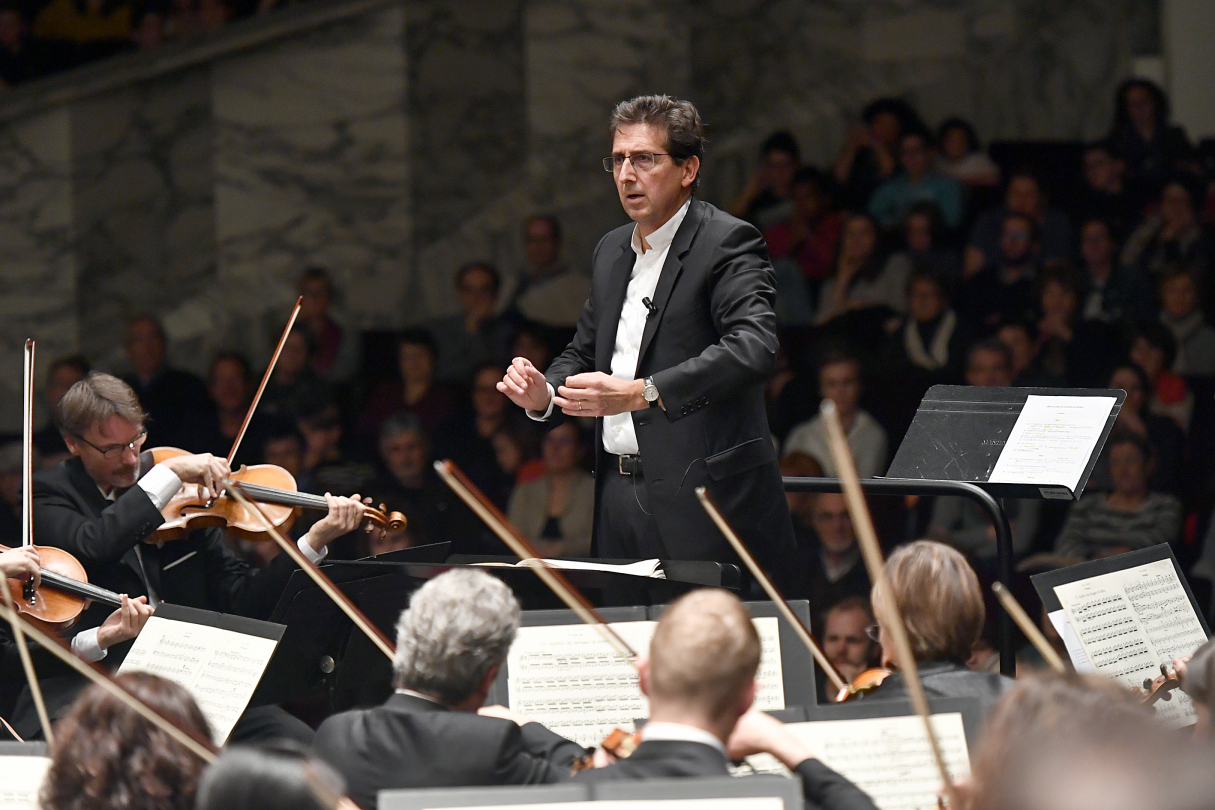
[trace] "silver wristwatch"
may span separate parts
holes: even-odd
[[[644,377],[643,398],[652,406],[656,403],[659,397],[658,389],[655,385],[652,377]]]

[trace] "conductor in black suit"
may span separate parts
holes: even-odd
[[[375,809],[379,789],[538,784],[568,780],[574,760],[586,754],[584,748],[503,707],[481,708],[520,626],[520,606],[506,584],[483,572],[465,569],[450,571],[434,578],[414,593],[399,621],[394,669],[395,692],[382,706],[336,714],[321,724],[314,741],[314,750],[345,777],[350,798],[366,810]]]
[[[808,745],[791,733],[781,722],[751,707],[758,687],[755,677],[760,661],[761,643],[748,611],[736,597],[724,590],[702,589],[681,597],[667,609],[657,627],[647,656],[638,658],[639,685],[649,699],[650,717],[641,730],[641,742],[627,759],[576,774],[574,781],[592,782],[729,775],[728,762],[759,753],[769,753],[802,779],[807,808],[826,810],[877,810],[865,792],[815,758]]]
[[[694,198],[704,144],[702,121],[692,104],[665,96],[643,96],[619,104],[611,115],[612,153],[603,164],[612,173],[623,208],[633,222],[602,237],[594,252],[592,287],[571,343],[543,374],[524,358],[515,358],[498,388],[535,418],[547,418],[555,406],[570,416],[596,417],[596,497],[595,542],[599,557],[734,560],[728,544],[700,507],[693,490],[704,484],[768,570],[776,572],[793,548],[792,526],[766,417],[763,384],[775,366],[777,351],[774,278],[763,239],[754,227]]]

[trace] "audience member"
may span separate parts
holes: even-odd
[[[1088,292],[1081,308],[1081,318],[1113,323],[1130,319],[1149,319],[1155,314],[1155,294],[1142,274],[1128,270],[1119,264],[1117,247],[1110,224],[1099,217],[1084,220],[1080,230],[1080,256]]]
[[[416,415],[423,427],[429,432],[433,431],[454,413],[458,400],[456,388],[435,380],[436,347],[429,333],[421,329],[408,329],[400,333],[397,342],[400,380],[381,384],[371,394],[358,419],[356,430],[363,452],[371,448],[384,420],[394,413],[404,412]]]
[[[1019,170],[1009,177],[1003,205],[984,212],[977,220],[964,256],[963,272],[968,277],[999,261],[1004,239],[1004,228],[1010,215],[1018,214],[1028,218],[1035,226],[1039,243],[1037,251],[1041,260],[1066,259],[1072,257],[1072,240],[1071,227],[1066,214],[1056,208],[1049,207],[1038,176],[1029,170]]]
[[[207,387],[208,393],[217,413],[216,433],[211,442],[210,452],[218,456],[227,456],[245,420],[254,391],[254,386],[248,361],[238,353],[221,353],[213,361]],[[259,453],[266,417],[254,412],[233,465],[234,470],[242,464],[262,463]]]
[[[868,636],[868,629],[875,624],[868,598],[864,596],[850,596],[831,606],[826,612],[821,631],[823,652],[845,683],[852,683],[858,675],[877,664],[878,649],[875,641]],[[819,704],[838,702],[839,694],[825,678],[820,678]]]
[[[345,778],[351,798],[365,810],[377,807],[377,793],[382,789],[552,783],[566,780],[574,761],[585,754],[585,749],[554,734],[536,722],[501,707],[481,709],[519,629],[520,604],[506,585],[481,570],[451,570],[434,578],[414,592],[397,625],[396,654],[393,665],[394,694],[381,706],[338,713],[320,724],[313,749]]]
[[[868,214],[852,214],[845,222],[834,267],[821,284],[819,293],[818,322],[822,324],[856,310],[882,308],[896,312],[902,311],[904,304],[908,268],[903,262],[888,262],[888,254],[876,222]]]
[[[1071,210],[1073,222],[1098,219],[1107,223],[1119,234],[1128,234],[1137,225],[1142,217],[1145,200],[1132,194],[1124,183],[1125,162],[1117,153],[1112,143],[1107,139],[1096,141],[1087,145],[1083,154],[1083,167],[1084,185]]]
[[[1173,495],[1152,491],[1150,487],[1153,461],[1151,449],[1146,439],[1133,433],[1119,432],[1111,436],[1107,443],[1112,491],[1086,493],[1072,506],[1055,546],[1056,553],[1086,559],[1106,556],[1164,543],[1177,544],[1181,525],[1181,504]]]
[[[308,755],[305,749],[280,744],[273,747],[256,748],[241,746],[226,750],[205,772],[199,782],[195,810],[333,810],[330,798],[343,797],[346,783],[335,771],[322,761]]]
[[[491,438],[495,458],[500,469],[512,478],[516,486],[543,477],[545,470],[544,462],[539,456],[539,440],[532,426],[513,420],[508,420]]]
[[[1158,279],[1167,267],[1182,268],[1203,279],[1210,274],[1215,256],[1211,238],[1198,218],[1197,213],[1202,195],[1197,185],[1188,180],[1172,179],[1165,184],[1159,196],[1159,211],[1143,220],[1142,224],[1131,234],[1123,248],[1121,260],[1124,265]]]
[[[554,353],[548,330],[538,324],[524,322],[517,328],[510,352],[511,357],[525,357],[538,369],[546,369],[553,358]]]
[[[1215,375],[1215,329],[1208,324],[1200,307],[1199,281],[1192,271],[1180,268],[1173,270],[1166,270],[1160,282],[1161,320],[1171,331],[1176,341],[1177,353],[1171,368],[1173,372],[1186,377]]]
[[[150,417],[147,424],[147,447],[170,446],[193,452],[205,452],[209,426],[214,424],[215,414],[204,383],[196,375],[169,366],[166,362],[166,336],[160,321],[151,315],[141,315],[131,320],[126,329],[125,350],[133,372],[122,378],[135,392],[141,405]]]
[[[586,452],[585,444],[577,426],[572,420],[558,422],[549,428],[542,441],[542,457],[547,471],[543,478],[519,485],[511,495],[508,514],[511,522],[532,541],[538,551],[545,557],[584,557],[590,555],[592,534],[595,485],[593,477],[579,466]]]
[[[1169,328],[1157,321],[1141,321],[1134,325],[1130,334],[1128,358],[1144,371],[1151,383],[1150,396],[1148,403],[1149,411],[1172,418],[1183,431],[1188,431],[1194,404],[1194,397],[1184,378],[1172,370],[1177,354],[1176,340]]]
[[[1082,282],[1074,268],[1068,262],[1056,262],[1045,267],[1038,279],[1038,312],[1034,376],[1037,385],[1081,387],[1096,387],[1105,380],[1118,359],[1115,353],[1119,335],[1112,326],[1100,321],[1088,321],[1078,317],[1078,306],[1082,296]]]
[[[924,267],[919,267],[911,272],[908,285],[906,314],[892,334],[886,352],[887,366],[896,371],[897,378],[916,377],[919,388],[925,389],[935,382],[951,382],[960,377],[967,337],[954,310],[950,307],[945,278],[937,270]]]
[[[1000,169],[982,149],[976,132],[970,122],[958,117],[951,117],[942,122],[937,133],[939,152],[936,163],[937,171],[949,176],[968,187],[995,186],[1000,182]]]
[[[921,201],[912,204],[908,209],[901,231],[903,250],[895,254],[895,259],[906,262],[909,268],[926,267],[939,273],[943,281],[953,285],[960,277],[960,265],[957,251],[947,246],[944,222],[939,207],[933,201]]]
[[[554,215],[532,215],[524,221],[524,248],[525,262],[509,301],[508,311],[516,321],[525,320],[551,327],[574,327],[589,293],[589,278],[574,272],[561,260],[562,236],[560,221]]]
[[[260,401],[258,412],[265,415],[293,420],[319,400],[327,400],[332,397],[329,386],[312,366],[311,358],[313,353],[314,341],[308,329],[293,329],[286,338],[277,363]]]
[[[0,447],[0,544],[13,548],[23,544],[22,531],[22,510],[24,450],[21,442],[10,442]]]
[[[774,223],[789,220],[795,206],[792,185],[800,167],[800,155],[797,142],[788,131],[778,131],[767,137],[761,146],[760,153],[761,165],[750,177],[746,186],[730,207],[730,213],[750,222],[762,231]]]
[[[312,339],[311,366],[322,378],[329,380],[345,380],[353,373],[358,361],[358,341],[347,334],[347,330],[333,317],[331,310],[334,294],[332,278],[326,269],[319,267],[310,267],[301,274],[298,286],[302,302],[297,324],[306,328]]]
[[[962,213],[962,187],[954,177],[934,171],[935,151],[931,136],[925,131],[912,130],[902,133],[899,142],[899,152],[902,171],[884,182],[871,197],[868,210],[884,229],[891,230],[902,224],[912,204],[924,201],[935,202],[947,226],[953,229],[960,224]]]
[[[887,604],[901,616],[926,696],[930,698],[976,697],[985,716],[1015,681],[998,674],[972,671],[966,665],[983,629],[986,614],[983,596],[976,574],[957,550],[931,540],[919,540],[894,550],[886,562],[886,572],[890,585],[889,593],[880,581],[874,584],[872,596],[873,611],[877,619],[882,664],[895,663],[894,647],[883,607]],[[901,672],[896,671],[866,696],[867,700],[907,700],[907,687]]]
[[[1133,78],[1122,82],[1115,95],[1115,114],[1108,139],[1126,163],[1125,178],[1132,191],[1146,199],[1155,197],[1175,172],[1192,164],[1195,160],[1194,150],[1182,128],[1170,124],[1168,99],[1163,90],[1152,81],[1141,78]]]
[[[818,493],[807,499],[807,505],[796,518],[799,530],[795,580],[802,583],[801,592],[809,598],[812,626],[822,626],[827,609],[847,597],[864,597],[869,593],[870,581],[858,547],[846,500],[839,493]]]
[[[965,375],[965,383],[973,386],[1006,387],[1013,385],[1013,361],[1011,352],[1007,345],[997,338],[988,338],[973,345],[968,354]]]
[[[531,422],[511,408],[508,398],[497,390],[496,384],[502,377],[502,366],[486,365],[476,370],[473,379],[469,407],[461,409],[435,432],[436,456],[453,460],[486,495],[502,508],[506,507],[515,479],[497,463],[493,445],[493,436],[509,422],[519,423],[523,429],[531,429]]]
[[[53,54],[43,42],[31,39],[23,5],[14,0],[6,0],[0,7],[0,83],[4,87],[12,87],[38,77],[54,68]]]
[[[457,297],[462,312],[433,322],[429,328],[436,347],[436,378],[443,382],[467,384],[479,366],[495,363],[504,368],[509,362],[508,352],[512,336],[512,327],[506,320],[496,315],[494,311],[500,286],[500,276],[493,266],[484,262],[473,262],[460,268],[455,277]]]
[[[857,471],[861,478],[870,478],[884,473],[887,461],[887,440],[885,431],[872,416],[858,407],[861,391],[861,362],[854,354],[828,353],[820,364],[818,376],[821,396],[833,401],[856,463]],[[783,455],[799,451],[811,457],[819,464],[826,477],[837,477],[836,468],[831,455],[825,424],[819,414],[810,420],[794,427],[790,432],[783,448]]]
[[[130,36],[130,40],[139,51],[151,50],[164,44],[169,23],[162,8],[150,3],[135,7],[132,29]]]
[[[48,751],[51,762],[39,796],[40,808],[53,810],[194,810],[196,791],[205,763],[192,751],[135,712],[100,686],[92,685],[80,695],[68,714],[55,726],[54,741]],[[174,682],[149,673],[135,672],[116,676],[118,683],[138,700],[188,733],[204,740],[211,739],[208,723],[188,691]]]
[[[1035,219],[1021,213],[1009,212],[1004,217],[1000,232],[998,253],[992,253],[993,263],[970,275],[960,291],[957,302],[957,310],[971,328],[978,332],[995,327],[1000,322],[1032,318],[1035,309],[1034,290],[1041,245],[1041,231]]]
[[[45,404],[49,413],[53,414],[58,402],[71,386],[88,374],[91,369],[87,359],[80,355],[74,355],[56,359],[48,369],[45,393]],[[52,466],[67,458],[70,454],[52,415],[44,427],[34,432],[33,443],[42,456],[42,466],[47,467]]]
[[[833,206],[829,177],[814,167],[803,167],[794,175],[791,186],[792,211],[788,218],[774,222],[763,231],[772,260],[793,259],[804,275],[814,286],[813,292],[817,292],[817,284],[826,276],[834,262],[843,222],[841,215]]]
[[[1113,370],[1107,384],[1109,388],[1125,390],[1126,396],[1117,418],[1114,429],[1119,432],[1129,432],[1145,440],[1150,448],[1155,461],[1150,484],[1152,490],[1169,493],[1180,497],[1184,495],[1183,466],[1185,451],[1185,435],[1173,420],[1147,410],[1147,400],[1150,384],[1147,376],[1143,369],[1131,362],[1124,361]],[[1109,444],[1102,450],[1085,489],[1093,491],[1109,491],[1112,487],[1109,465]]]
[[[923,125],[914,109],[903,100],[891,98],[882,98],[869,103],[864,109],[861,116],[863,123],[856,126],[850,131],[834,167],[833,175],[842,188],[841,206],[850,211],[863,211],[875,189],[896,172],[898,158],[896,151],[900,136],[905,132]]]
[[[1012,385],[1016,387],[1039,385],[1035,363],[1037,358],[1038,338],[1035,326],[1022,320],[1015,320],[1000,324],[995,332],[994,337],[1008,348],[1011,357]]]

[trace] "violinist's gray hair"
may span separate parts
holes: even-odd
[[[503,665],[520,623],[520,607],[514,595],[503,582],[482,571],[460,569],[446,572],[428,582],[413,594],[408,608],[402,613],[397,626],[397,647],[394,662],[394,686],[426,694],[449,706],[461,704],[482,685],[492,669]]]

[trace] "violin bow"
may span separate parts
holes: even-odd
[[[465,503],[521,560],[536,562],[528,566],[583,622],[592,627],[632,666],[636,667],[636,653],[610,626],[585,597],[568,580],[560,571],[549,566],[532,545],[506,517],[451,460],[434,461],[435,471]]]
[[[833,400],[823,399],[820,410],[827,427],[831,454],[842,485],[848,508],[871,580],[876,585],[880,583],[888,598],[882,602],[885,623],[894,643],[897,666],[904,674],[911,703],[922,720],[934,759],[942,780],[944,793],[952,810],[961,810],[962,806],[947,769],[942,750],[931,720],[930,710],[898,605],[894,603],[893,592],[885,567],[884,560],[864,495],[861,488],[853,457]]]
[[[32,547],[32,431],[35,343],[33,339],[26,339],[24,351],[23,443],[23,456],[22,511],[22,547]],[[53,734],[44,699],[21,624],[13,623],[12,628],[19,655],[39,720],[47,743],[53,745]],[[17,612],[6,580],[3,589],[3,599],[8,609]]]
[[[705,487],[701,486],[694,489],[700,503],[773,602],[778,608],[802,641],[809,649],[816,662],[821,666],[837,692],[847,689],[848,685],[843,679],[813,639],[808,629],[795,614],[775,585],[762,569],[720,511]]]
[[[1067,669],[1064,663],[1056,651],[1050,644],[1042,632],[1029,616],[1010,591],[1000,582],[992,583],[992,589],[1001,605],[1027,637],[1050,666],[1058,673],[1065,674]]]
[[[282,535],[257,504],[248,499],[240,490],[240,483],[227,480],[221,483],[224,491],[256,518],[280,547],[318,586],[392,662],[395,657],[395,647],[324,573],[301,552],[297,545]]]
[[[231,465],[238,451],[245,434],[283,349],[286,341],[295,323],[302,305],[302,294],[297,300],[264,374],[227,457],[227,462]]]

